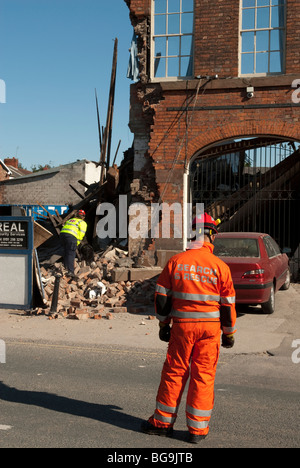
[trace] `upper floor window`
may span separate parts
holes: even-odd
[[[194,40],[194,0],[152,0],[152,58],[151,62],[152,70],[151,76],[155,79],[186,78],[193,76]]]
[[[286,0],[241,0],[242,4],[241,23],[241,48],[240,71],[241,75],[259,75],[280,74],[285,72],[285,48],[286,26]]]

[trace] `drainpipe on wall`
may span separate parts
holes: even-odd
[[[189,170],[186,166],[185,169],[183,176],[183,250],[185,251],[187,247],[188,227],[188,215],[189,217],[188,208],[188,198],[189,182],[188,184],[189,176]]]

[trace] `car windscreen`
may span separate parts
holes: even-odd
[[[214,254],[219,257],[259,257],[259,248],[257,239],[245,238],[226,238],[216,237],[214,244],[215,248],[214,250]]]

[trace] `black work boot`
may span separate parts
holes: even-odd
[[[76,273],[74,273],[70,271],[69,270],[66,274],[66,276],[75,280],[79,279],[78,278],[75,274]]]
[[[164,428],[158,427],[153,426],[149,421],[144,421],[141,425],[141,431],[146,434],[152,435],[156,435],[166,437],[172,437],[173,435],[173,427]]]
[[[200,435],[189,433],[187,437],[187,442],[194,444],[198,444],[199,443],[207,437],[207,435]]]

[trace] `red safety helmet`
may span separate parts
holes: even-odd
[[[204,228],[204,234],[213,235],[218,234],[218,226],[221,222],[220,219],[216,220],[206,213],[203,214],[195,217],[193,221],[192,227],[197,230],[197,234],[201,234],[202,225]],[[197,225],[201,225],[198,227],[197,229]]]
[[[78,213],[78,215],[83,216],[84,216],[85,218],[86,214],[84,210],[79,210]]]

